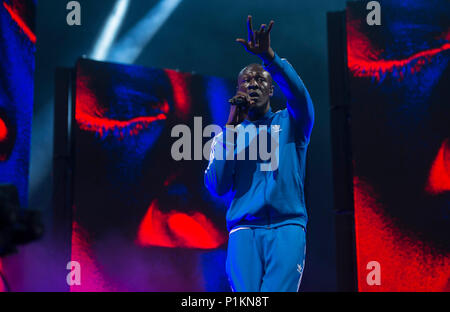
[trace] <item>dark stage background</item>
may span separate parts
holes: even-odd
[[[305,270],[301,289],[307,291],[336,291],[334,217],[332,199],[331,162],[330,146],[326,12],[345,9],[345,1],[239,1],[195,1],[182,1],[145,47],[133,64],[147,67],[175,69],[188,73],[193,72],[203,75],[221,77],[234,81],[241,68],[250,63],[259,62],[258,58],[248,54],[234,39],[246,36],[246,18],[249,13],[253,15],[255,25],[275,20],[272,36],[273,47],[281,57],[286,57],[299,73],[308,88],[315,105],[316,119],[309,148],[308,166],[307,171],[308,177],[306,193],[310,215],[307,240],[308,248]],[[105,23],[116,1],[80,1],[82,8],[82,26],[67,26],[66,21],[66,1],[54,0],[40,0],[37,9],[37,41],[35,85],[36,91],[31,152],[30,187],[30,207],[41,210],[46,216],[48,227],[52,226],[51,196],[52,174],[51,170],[53,146],[53,102],[54,70],[59,66],[73,67],[80,55],[90,56]],[[62,258],[46,236],[44,241],[22,248],[22,254],[30,262],[22,283],[25,290],[53,290],[61,281],[61,274],[67,272],[63,266],[57,271],[51,269],[62,265],[54,260]],[[121,39],[159,2],[132,0],[117,39]],[[36,257],[49,265],[37,268],[32,265]]]

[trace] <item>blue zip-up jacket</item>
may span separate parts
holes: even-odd
[[[261,120],[255,121],[245,120],[232,131],[227,131],[226,126],[214,139],[211,146],[210,161],[204,177],[205,184],[209,191],[221,196],[232,190],[233,198],[226,216],[228,230],[239,227],[275,227],[287,224],[299,224],[306,229],[307,217],[304,196],[304,186],[306,154],[314,119],[314,112],[311,98],[301,79],[287,60],[280,58],[276,53],[273,61],[269,64],[264,64],[264,68],[271,74],[273,79],[279,86],[287,99],[287,108],[275,113],[269,110]],[[276,141],[278,141],[277,161],[272,161],[271,170],[262,169],[262,165],[267,165],[268,161],[263,161],[260,157],[254,158],[250,157],[250,142],[260,142],[260,135],[267,135],[268,152],[276,150]],[[238,140],[246,135],[248,141],[240,145]],[[246,153],[245,160],[238,160],[237,154]],[[257,132],[246,131],[249,126],[256,126]],[[267,126],[267,131],[261,131],[261,126]],[[238,138],[231,142],[232,135]]]

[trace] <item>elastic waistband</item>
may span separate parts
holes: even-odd
[[[233,229],[229,232],[229,236],[230,235],[235,232],[241,230],[248,229],[252,229],[249,227],[238,227]]]
[[[229,235],[240,230],[259,229],[274,229],[285,226],[291,225],[300,226],[306,234],[306,229],[302,224],[296,223],[283,223],[285,224],[281,224],[274,226],[238,226],[232,229],[229,233]]]

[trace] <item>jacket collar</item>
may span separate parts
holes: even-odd
[[[251,121],[247,119],[246,119],[241,123],[244,125],[246,125],[252,123],[257,123],[265,121],[271,118],[274,114],[270,106],[269,109],[262,118],[257,120]]]

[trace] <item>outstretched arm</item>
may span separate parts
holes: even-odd
[[[314,110],[311,98],[301,79],[292,66],[286,59],[281,59],[276,54],[274,60],[264,67],[269,72],[270,72],[273,78],[277,83],[287,99],[287,109],[294,121],[298,130],[302,132],[306,141],[308,141],[311,133],[314,121]]]
[[[240,38],[235,40],[242,44],[248,52],[256,55],[262,59],[266,70],[271,74],[273,79],[277,82],[287,99],[287,106],[289,113],[295,122],[298,129],[303,132],[306,140],[310,140],[309,139],[314,121],[314,113],[313,104],[310,96],[301,79],[292,66],[287,60],[281,58],[272,50],[270,42],[270,35],[274,22],[270,22],[268,27],[264,24],[260,27],[259,31],[254,31],[252,25],[252,17],[248,16],[247,22],[248,36],[248,41]]]

